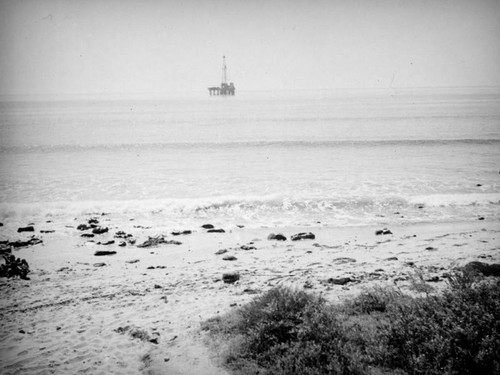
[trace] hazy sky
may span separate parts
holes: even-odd
[[[290,0],[286,1],[220,0],[153,0],[149,1],[105,0],[0,0],[0,95],[155,93],[204,90],[220,83],[222,54],[227,56],[229,77],[239,90],[278,89],[423,87],[434,86],[500,86],[500,0],[439,0],[429,1],[407,0]]]

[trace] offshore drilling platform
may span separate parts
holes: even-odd
[[[235,87],[233,83],[234,82],[227,83],[227,68],[225,58],[225,56],[223,56],[222,75],[222,81],[220,87],[210,87],[208,88],[210,96],[211,95],[224,95],[222,96],[230,95],[234,96],[235,94]]]

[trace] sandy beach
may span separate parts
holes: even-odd
[[[498,222],[485,220],[459,223],[402,224],[388,228],[391,233],[376,235],[384,227],[333,227],[320,224],[314,227],[292,227],[247,229],[236,226],[223,228],[224,233],[210,233],[204,228],[179,228],[149,227],[135,221],[121,222],[112,214],[77,217],[73,223],[54,222],[34,223],[34,232],[16,232],[27,223],[7,222],[0,228],[2,241],[26,240],[34,236],[44,243],[12,250],[14,255],[27,260],[31,268],[30,280],[0,278],[1,301],[0,370],[1,374],[140,374],[224,374],[224,370],[218,366],[217,354],[210,350],[199,324],[207,319],[228,312],[275,285],[288,285],[318,293],[335,303],[375,285],[393,285],[405,291],[418,274],[437,290],[446,284],[446,273],[473,260],[489,263],[500,263],[500,254]],[[92,218],[109,231],[87,239],[81,235],[92,230],[77,230],[78,225],[88,223]],[[163,235],[166,243],[148,247],[138,247],[151,237]],[[302,232],[313,232],[315,239],[291,241],[290,236]],[[233,283],[223,283],[222,274],[237,272],[241,278]],[[283,233],[287,241],[267,240],[270,233]],[[117,251],[113,255],[95,256],[96,251]],[[190,234],[171,235],[175,231],[191,230]],[[118,246],[124,240],[127,246]]]

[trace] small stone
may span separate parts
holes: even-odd
[[[97,227],[92,230],[92,233],[97,234],[102,234],[107,232],[110,230],[106,227]]]
[[[479,217],[478,220],[481,220],[479,221],[484,220],[486,219],[483,217]]]
[[[80,237],[91,238],[95,236],[95,235],[91,233],[84,233],[80,235],[82,236]]]
[[[125,247],[126,246],[126,242],[125,241],[121,241],[118,245],[118,246],[123,247]]]
[[[101,267],[106,266],[106,263],[102,262],[98,263],[94,263],[93,266],[96,267]]]
[[[110,240],[106,242],[99,242],[96,244],[101,245],[110,245],[115,243],[115,241],[114,240]]]
[[[381,230],[377,230],[375,233],[375,235],[386,235],[393,234],[389,229],[385,228]]]
[[[22,232],[34,232],[34,227],[32,226],[28,226],[26,227],[22,227],[18,228],[17,232],[19,233]]]
[[[202,228],[207,229],[212,229],[215,227],[211,224],[205,224],[201,226]]]
[[[223,229],[209,229],[208,228],[207,233],[225,233],[225,230]]]
[[[186,230],[182,231],[175,231],[170,233],[175,236],[182,235],[187,235],[192,233],[192,231],[190,230]]]
[[[222,249],[218,250],[216,253],[215,251],[215,255],[220,255],[226,253],[227,253],[228,250],[226,249]]]
[[[91,229],[91,227],[85,224],[81,224],[77,226],[77,230],[82,231],[86,230]]]
[[[268,235],[267,239],[270,240],[285,241],[288,239],[282,234],[280,233],[276,234],[272,233]]]
[[[224,283],[226,283],[230,284],[235,282],[239,280],[240,278],[240,277],[239,273],[226,273],[222,275],[222,279]]]
[[[223,260],[228,261],[234,261],[238,259],[234,256],[230,255],[223,257]]]
[[[255,250],[256,248],[257,247],[247,245],[243,245],[239,247],[241,248],[240,249],[247,251],[250,250]]]
[[[315,235],[313,233],[309,232],[307,233],[299,233],[291,236],[291,240],[294,241],[302,240],[307,239],[315,239]]]
[[[112,251],[100,250],[101,251],[96,251],[94,254],[94,256],[102,256],[113,255],[117,253],[116,251]]]

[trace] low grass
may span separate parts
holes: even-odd
[[[214,339],[225,343],[226,350],[221,354],[224,365],[234,374],[288,375],[329,374],[355,375],[360,374],[382,375],[453,374],[500,374],[500,278],[484,278],[465,272],[458,272],[450,277],[447,288],[439,295],[408,296],[395,288],[378,288],[367,291],[339,306],[333,306],[319,296],[305,292],[282,287],[274,288],[230,314],[207,321],[202,328],[209,331]]]

